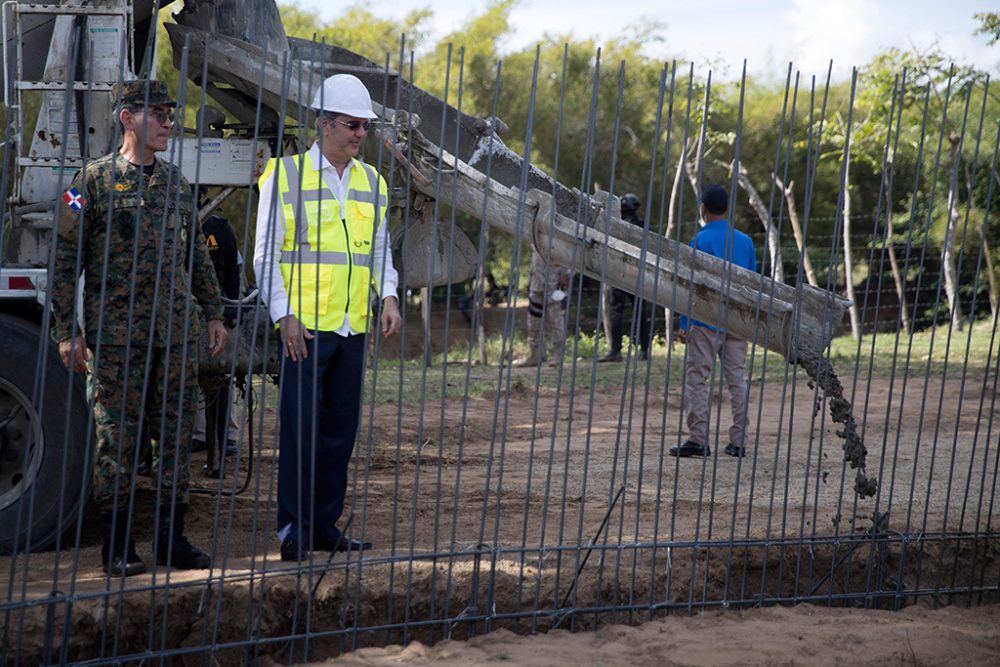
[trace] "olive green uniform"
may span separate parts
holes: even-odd
[[[81,198],[61,204],[52,291],[54,340],[60,341],[79,334],[73,326],[77,278],[84,271],[83,325],[87,343],[94,356],[89,365],[96,434],[94,497],[101,509],[124,508],[129,497],[135,447],[141,423],[158,443],[158,473],[165,494],[160,503],[187,502],[191,427],[197,407],[197,378],[201,323],[197,307],[201,307],[207,320],[222,319],[219,286],[198,222],[191,188],[177,168],[157,158],[149,175],[115,152],[89,164],[75,176],[70,191]]]

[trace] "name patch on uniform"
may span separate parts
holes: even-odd
[[[71,188],[64,193],[63,198],[65,201],[73,211],[78,211],[82,210],[84,203],[82,196],[76,188]]]

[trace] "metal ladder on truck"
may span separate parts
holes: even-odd
[[[4,88],[4,102],[8,110],[10,135],[16,145],[16,173],[8,203],[11,213],[10,237],[2,262],[9,267],[45,267],[54,221],[54,207],[76,170],[86,161],[109,151],[114,127],[108,122],[113,111],[112,85],[122,78],[132,78],[133,3],[123,0],[69,0],[59,4],[38,4],[9,0],[2,4]],[[29,137],[25,131],[37,107],[33,133]],[[37,58],[45,58],[41,77],[30,76],[38,73]],[[51,28],[51,39],[44,37]]]

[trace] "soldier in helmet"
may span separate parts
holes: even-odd
[[[396,293],[398,278],[392,263],[387,226],[387,185],[373,166],[356,159],[374,114],[368,90],[356,76],[340,73],[326,79],[316,91],[312,103],[318,140],[303,154],[271,159],[261,177],[254,260],[257,282],[284,345],[279,411],[280,420],[277,524],[282,560],[301,561],[311,550],[340,551],[368,549],[372,544],[345,536],[336,525],[343,512],[349,464],[359,423],[365,349],[370,315],[370,291],[374,288],[381,300],[380,319],[382,335],[391,336],[400,330],[401,320]]]
[[[159,503],[154,548],[156,563],[184,569],[208,568],[211,560],[184,537],[189,488],[190,431],[197,406],[199,346],[202,332],[196,305],[205,313],[207,348],[214,357],[225,347],[228,335],[223,324],[219,288],[197,220],[192,191],[179,169],[154,155],[167,149],[175,105],[162,81],[137,79],[113,87],[122,131],[121,148],[90,163],[76,174],[59,210],[52,293],[53,330],[62,359],[70,370],[90,373],[96,436],[94,496],[101,513],[103,537],[102,558],[106,573],[121,577],[146,571],[131,535],[132,476],[138,435],[144,425],[157,442],[156,453]],[[76,290],[81,271],[85,273],[82,330],[78,329],[74,318]]]
[[[598,358],[598,362],[622,362],[622,342],[624,330],[624,314],[627,300],[633,300],[633,319],[639,318],[638,326],[639,360],[648,360],[651,340],[651,328],[650,313],[647,308],[643,308],[643,301],[624,290],[605,285],[605,305],[609,318],[609,351],[603,356]],[[640,207],[639,196],[628,192],[621,199],[622,219],[642,227],[643,221],[637,214]]]

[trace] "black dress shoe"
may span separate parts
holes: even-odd
[[[612,350],[603,356],[597,359],[598,363],[617,362],[621,362],[623,359],[621,352]]]
[[[206,441],[197,439],[192,439],[191,443],[191,447],[190,451],[193,453],[198,453],[207,451],[207,445]]]
[[[135,551],[134,541],[129,540],[124,553],[116,553],[111,559],[109,564],[107,550],[109,549],[105,546],[102,550],[102,562],[106,573],[114,577],[131,576],[146,573],[146,567],[144,563]]]
[[[686,441],[678,446],[671,447],[669,454],[676,457],[686,457],[699,456],[706,457],[710,455],[710,446],[696,443],[690,441]]]
[[[352,539],[350,538],[341,538],[337,546],[337,552],[356,551],[360,551],[369,549],[373,546],[371,542]]]
[[[340,538],[332,538],[328,537],[316,538],[314,545],[317,550],[344,552],[349,551],[360,551],[373,548],[371,542],[356,540],[341,536]]]
[[[280,549],[281,560],[287,562],[297,562],[303,560],[307,554],[298,541],[292,537],[286,537],[282,543]]]
[[[746,451],[744,446],[737,447],[731,443],[728,443],[724,450],[724,453],[730,456],[737,457],[741,457],[745,456]]]

